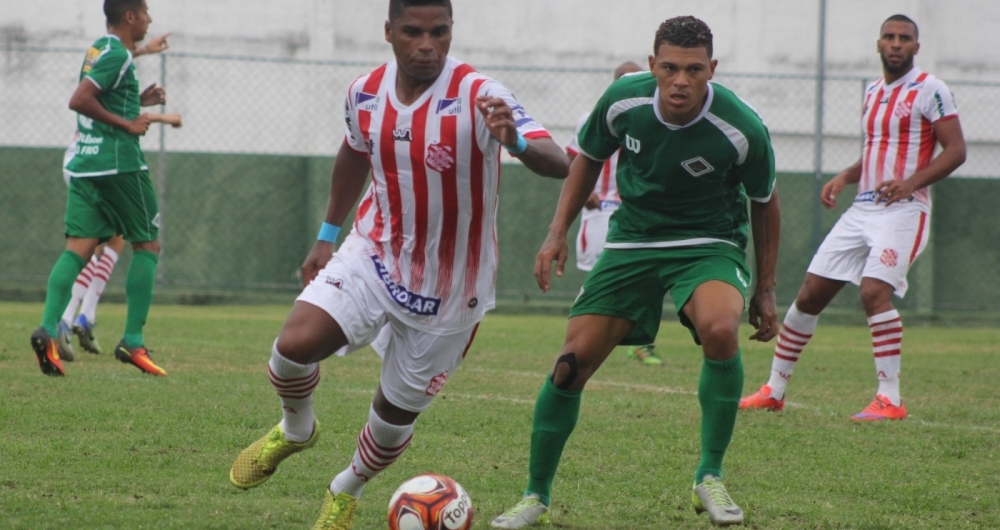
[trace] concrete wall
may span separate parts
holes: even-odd
[[[675,15],[692,14],[707,21],[716,35],[716,54],[724,71],[764,73],[811,73],[815,70],[818,0],[622,0],[612,3],[595,0],[456,0],[454,54],[476,65],[509,65],[609,67],[623,60],[644,60],[658,22]],[[176,51],[317,59],[384,61],[392,55],[382,35],[387,2],[380,0],[211,0],[148,0],[154,20],[153,35],[173,30]],[[831,74],[874,76],[880,72],[874,47],[880,22],[893,13],[904,13],[919,21],[923,48],[917,63],[947,80],[1000,81],[1000,58],[994,52],[999,44],[1000,2],[993,0],[828,0],[828,67]],[[41,46],[85,46],[102,33],[104,24],[100,0],[0,0],[0,41]]]

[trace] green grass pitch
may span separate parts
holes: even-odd
[[[278,400],[267,380],[265,364],[288,307],[153,307],[146,335],[155,359],[171,373],[168,378],[147,377],[109,355],[93,356],[79,350],[64,379],[43,377],[27,342],[41,315],[41,305],[3,303],[0,314],[0,527],[10,529],[302,529],[316,521],[324,487],[350,460],[377,381],[380,360],[371,350],[325,361],[314,403],[323,432],[316,449],[290,457],[267,484],[245,493],[229,485],[227,471],[236,454],[280,419]],[[902,422],[857,425],[847,419],[871,401],[876,383],[866,328],[825,326],[821,325],[795,372],[784,413],[741,413],[726,461],[727,485],[753,529],[907,529],[1000,528],[1000,329],[906,328],[902,390],[911,417]],[[664,322],[656,342],[665,364],[646,367],[617,350],[587,387],[578,427],[569,442],[554,487],[554,529],[710,529],[706,516],[696,517],[690,506],[690,490],[698,455],[699,409],[695,392],[700,368],[700,353],[679,323]],[[442,472],[463,484],[474,500],[477,529],[519,498],[525,483],[533,400],[561,345],[566,321],[557,317],[488,315],[465,362],[418,423],[413,443],[403,457],[368,486],[359,508],[357,530],[385,528],[384,513],[391,492],[406,479],[422,472]],[[767,379],[773,346],[743,341],[747,394]],[[124,323],[124,306],[102,305],[98,335],[105,349],[115,344]]]

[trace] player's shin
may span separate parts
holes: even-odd
[[[552,383],[551,378],[547,378],[540,391],[535,405],[531,437],[531,447],[529,465],[529,479],[526,494],[533,493],[538,494],[547,507],[550,503],[551,487],[557,467],[567,440],[574,429],[578,419],[581,401],[582,390],[561,390]]]
[[[695,478],[695,483],[701,483],[705,475],[711,475],[722,478],[722,464],[724,455],[732,437],[744,379],[744,371],[739,349],[736,356],[726,361],[716,361],[705,358],[699,384],[698,395],[702,410],[701,451],[701,459]]]
[[[783,399],[788,381],[802,352],[814,333],[818,320],[818,315],[809,315],[798,310],[794,302],[785,316],[780,334],[777,338],[770,378],[767,384],[771,390],[771,397],[778,400]]]
[[[394,425],[386,422],[371,408],[368,423],[359,435],[358,444],[350,465],[333,479],[329,489],[335,494],[345,493],[355,498],[359,498],[367,482],[398,459],[410,443],[415,425]]]
[[[123,338],[127,347],[136,348],[144,346],[143,330],[152,301],[158,261],[158,255],[148,251],[135,251],[127,274],[125,287],[127,303],[127,311],[126,324]]]
[[[319,364],[302,365],[289,360],[279,353],[276,341],[272,348],[272,355],[268,365],[269,379],[281,400],[283,415],[281,426],[287,441],[299,443],[305,442],[311,438],[316,423],[312,403],[312,395],[320,379]]]
[[[45,306],[41,325],[52,338],[56,337],[58,333],[57,328],[58,323],[72,295],[72,288],[80,272],[84,269],[86,262],[79,254],[66,249],[59,258],[51,271],[47,286]]]
[[[899,406],[901,402],[899,380],[901,347],[903,328],[898,311],[893,310],[870,317],[868,321],[872,335],[873,351],[879,386],[877,394],[885,396],[893,406]]]

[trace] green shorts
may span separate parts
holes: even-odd
[[[587,279],[570,313],[570,317],[589,314],[597,314],[627,319],[637,323],[632,331],[621,341],[621,345],[640,345],[653,343],[661,321],[664,296],[669,292],[681,321],[691,331],[696,343],[700,343],[690,320],[683,314],[682,309],[696,288],[705,282],[716,280],[728,283],[738,289],[746,300],[751,274],[745,263],[745,253],[737,247],[723,243],[716,244],[662,249],[605,249]]]
[[[70,179],[65,218],[65,232],[68,237],[109,239],[118,233],[131,242],[145,242],[158,240],[159,218],[157,196],[146,170],[98,177],[77,177]]]

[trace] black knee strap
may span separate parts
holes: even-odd
[[[556,384],[555,379],[556,370],[555,369],[550,377],[550,381],[560,390],[569,390],[570,386],[574,383],[577,377],[579,370],[578,364],[574,353],[566,353],[558,358],[556,365],[557,370],[560,364],[564,363],[568,365],[570,372],[568,378],[560,384]]]

